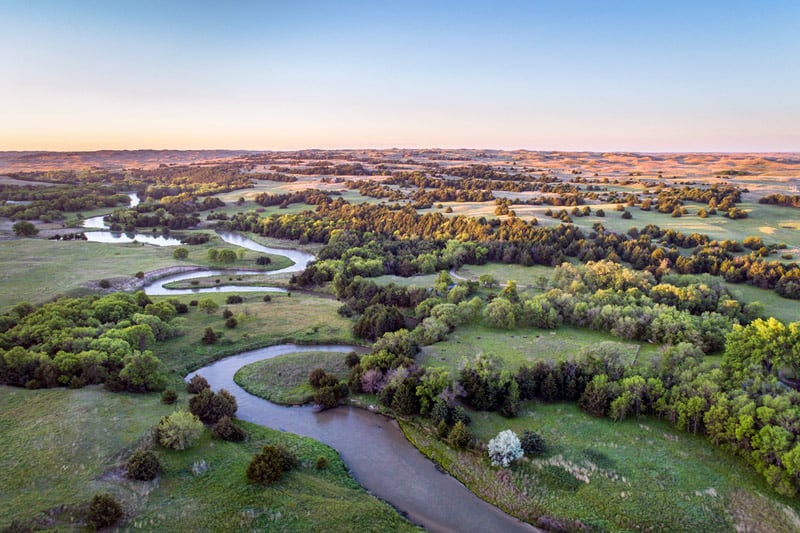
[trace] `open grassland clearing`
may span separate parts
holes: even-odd
[[[3,502],[0,527],[7,527],[14,519],[25,521],[39,518],[47,529],[75,529],[72,519],[83,519],[81,509],[95,492],[110,491],[123,505],[127,515],[121,529],[143,529],[153,531],[287,530],[294,531],[323,530],[405,531],[414,529],[389,506],[373,497],[355,482],[335,451],[318,442],[239,421],[250,435],[245,444],[214,440],[206,429],[197,446],[181,452],[155,448],[164,469],[155,482],[127,481],[121,468],[130,454],[162,417],[176,408],[159,403],[159,394],[137,395],[104,392],[98,387],[31,391],[0,387],[0,420],[4,429],[0,434],[3,453],[0,459],[0,498]],[[284,474],[280,481],[268,487],[248,483],[244,472],[250,460],[265,444],[282,445],[297,457],[300,466]],[[318,471],[315,465],[318,457],[324,457],[328,466]]]
[[[340,343],[354,343],[359,341],[353,336],[351,321],[338,315],[336,311],[341,304],[335,300],[294,293],[270,293],[271,302],[264,302],[262,293],[242,293],[244,302],[239,304],[225,304],[229,294],[217,294],[207,293],[177,298],[182,302],[210,299],[219,305],[219,311],[209,314],[193,306],[185,316],[185,335],[159,344],[157,356],[161,358],[167,369],[182,375],[209,362],[231,354],[260,347],[288,342],[307,344]],[[220,339],[214,344],[204,344],[201,340],[207,327],[212,327]],[[226,319],[221,315],[225,307],[232,312],[238,324],[232,329],[225,326]]]
[[[426,347],[418,357],[418,363],[427,366],[443,366],[452,372],[456,372],[465,356],[470,359],[481,353],[498,356],[503,363],[505,368],[513,372],[522,365],[530,365],[540,360],[551,360],[558,361],[572,358],[578,355],[582,349],[604,342],[609,342],[620,347],[624,353],[628,354],[628,363],[632,364],[651,357],[657,353],[658,348],[654,345],[631,342],[624,342],[606,333],[568,326],[562,326],[554,330],[544,330],[533,328],[518,328],[508,331],[491,328],[481,324],[471,324],[457,327],[446,340]]]
[[[162,404],[158,394],[142,395],[105,392],[97,385],[78,390],[54,389],[33,391],[0,386],[0,449],[0,500],[4,509],[0,514],[0,527],[5,527],[14,519],[27,519],[61,505],[75,506],[88,501],[95,492],[113,490],[115,483],[103,473],[119,464],[133,450],[148,428],[158,423],[160,417],[170,413],[173,408]],[[128,495],[126,490],[119,493]]]
[[[464,265],[455,272],[458,276],[474,281],[479,281],[481,275],[488,275],[492,277],[499,286],[503,286],[509,281],[515,281],[519,289],[528,289],[532,288],[541,289],[544,285],[551,277],[554,271],[553,268],[539,265],[530,266],[496,263],[489,263],[482,265]]]
[[[545,454],[516,461],[508,470],[491,467],[484,451],[459,452],[441,442],[426,428],[403,421],[402,426],[412,442],[478,494],[515,515],[531,520],[540,515],[579,520],[605,531],[753,531],[790,532],[797,530],[798,501],[779,497],[740,459],[720,452],[702,438],[676,431],[664,422],[646,417],[616,423],[586,415],[576,405],[525,403],[519,418],[506,419],[495,413],[470,412],[473,422],[469,427],[474,436],[485,442],[507,428],[520,434],[527,429],[542,435],[548,447]]]
[[[271,359],[260,361],[246,366],[237,371],[235,378],[236,383],[252,394],[278,404],[291,405],[310,403],[315,390],[309,383],[309,375],[312,369],[322,368],[329,374],[333,374],[340,380],[348,380],[349,368],[345,361],[345,354],[338,352],[311,351],[284,355]]]

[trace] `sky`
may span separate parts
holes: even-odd
[[[423,2],[383,0],[356,2],[289,0],[283,2],[131,0],[0,0],[0,150],[193,149],[261,149],[421,147],[615,151],[800,151],[800,2],[795,0],[591,1],[560,0]]]

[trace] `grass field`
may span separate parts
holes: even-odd
[[[418,357],[419,364],[427,366],[444,366],[453,372],[457,371],[461,362],[464,357],[473,358],[480,353],[497,355],[504,361],[504,368],[514,371],[524,364],[531,364],[539,360],[562,360],[577,356],[583,348],[603,342],[612,342],[622,347],[629,355],[630,363],[648,358],[657,352],[657,346],[630,342],[623,342],[609,334],[581,328],[562,326],[555,330],[542,330],[534,328],[518,328],[508,331],[494,329],[480,324],[471,324],[457,327],[446,340],[426,347]]]
[[[113,483],[102,478],[102,474],[117,464],[135,448],[147,429],[157,423],[160,417],[171,412],[173,408],[160,403],[158,395],[113,394],[102,391],[98,386],[77,390],[57,389],[34,391],[0,386],[0,449],[0,500],[4,509],[0,514],[0,527],[4,527],[15,518],[29,518],[60,505],[74,506],[89,500],[94,492],[112,489]]]
[[[319,367],[341,379],[347,380],[349,369],[345,362],[345,355],[339,352],[312,351],[284,355],[276,358],[260,361],[246,366],[237,371],[235,378],[236,383],[252,394],[278,404],[291,405],[301,405],[311,401],[314,391],[308,381],[310,371]]]
[[[109,393],[94,386],[76,391],[66,389],[33,391],[0,387],[0,442],[3,452],[0,462],[0,499],[3,503],[0,527],[6,527],[13,520],[42,519],[49,529],[69,530],[82,529],[71,520],[82,520],[80,509],[97,491],[109,491],[122,502],[128,516],[121,525],[123,529],[157,531],[210,531],[233,530],[307,531],[314,530],[405,531],[414,529],[390,507],[367,493],[352,478],[336,452],[317,441],[241,422],[250,435],[246,443],[232,443],[211,439],[208,429],[195,448],[180,452],[155,448],[165,470],[155,482],[131,482],[121,476],[119,468],[151,426],[176,407],[161,405],[158,395],[137,396]],[[300,467],[284,475],[281,481],[267,488],[247,483],[244,473],[249,460],[266,444],[282,444],[298,457]],[[315,467],[317,457],[325,457],[329,465],[321,471]],[[193,473],[202,461],[205,465],[205,473]]]
[[[702,438],[676,431],[666,423],[650,418],[630,419],[620,423],[589,417],[572,404],[549,405],[526,403],[519,418],[507,419],[493,413],[470,413],[473,420],[470,428],[474,436],[486,442],[502,430],[511,429],[519,434],[526,429],[536,431],[544,437],[549,449],[543,456],[519,460],[503,476],[489,462],[484,452],[458,452],[439,441],[427,429],[409,422],[402,423],[404,431],[413,442],[478,494],[515,515],[531,521],[539,514],[579,520],[605,531],[717,531],[792,532],[799,529],[798,501],[777,497],[760,477],[745,463],[714,448]]]
[[[178,297],[180,301],[187,303],[192,299],[201,300],[209,297],[220,305],[220,310],[210,315],[192,306],[185,316],[185,335],[159,344],[157,354],[164,362],[167,369],[182,376],[192,370],[221,357],[242,351],[285,342],[295,342],[305,344],[342,343],[358,343],[357,339],[353,337],[351,321],[338,315],[336,311],[341,304],[335,300],[302,294],[271,293],[271,302],[263,302],[261,293],[242,293],[244,304],[225,305],[227,294],[202,294]],[[201,339],[206,327],[211,327],[222,337],[215,345],[202,344]],[[239,323],[235,329],[226,328],[222,312],[223,307],[230,309]]]

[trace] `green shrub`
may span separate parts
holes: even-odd
[[[206,379],[202,376],[196,373],[186,385],[186,389],[187,393],[194,394],[199,394],[202,390],[210,388],[210,386]]]
[[[544,440],[538,433],[528,430],[524,430],[520,437],[520,441],[522,448],[526,455],[534,455],[544,453],[546,450],[546,445]]]
[[[239,442],[245,440],[247,433],[240,427],[233,423],[230,417],[226,415],[224,416],[214,425],[213,430],[214,435],[226,441]]]
[[[176,450],[183,450],[194,446],[198,440],[203,430],[203,423],[193,414],[182,410],[178,410],[168,416],[162,418],[157,428],[157,434],[158,442],[164,447]]]
[[[316,461],[316,469],[319,470],[325,469],[328,465],[328,463],[327,459],[323,456],[319,456]]]
[[[338,405],[338,398],[336,397],[335,388],[331,386],[325,386],[318,389],[313,396],[313,402],[318,405],[322,409],[327,409],[335,407]]]
[[[205,344],[211,345],[217,342],[218,338],[212,327],[207,327],[204,332],[204,334],[201,340]]]
[[[466,425],[461,421],[457,421],[450,432],[449,438],[454,447],[459,449],[463,449],[467,447],[471,439],[470,433]]]
[[[128,460],[126,464],[126,476],[130,479],[145,481],[149,481],[155,478],[161,470],[161,464],[156,454],[149,450],[137,449]]]
[[[249,481],[264,485],[268,485],[279,480],[284,472],[296,465],[296,460],[284,449],[280,447],[271,445],[265,445],[260,453],[255,455],[247,467],[246,474]]]
[[[327,375],[324,369],[320,368],[314,368],[309,375],[309,383],[314,389],[318,388],[322,385],[322,381]]]
[[[212,392],[208,387],[189,400],[189,408],[191,413],[195,415],[203,422],[207,424],[212,424],[217,423],[223,416],[233,417],[237,411],[238,407],[235,397],[225,389],[222,389],[217,393]]]
[[[90,503],[88,513],[88,522],[96,529],[101,529],[109,527],[117,523],[123,517],[124,512],[118,501],[110,493],[99,493],[94,495]]]
[[[238,323],[237,319],[235,317],[231,317],[226,320],[225,325],[228,329],[233,329],[237,327]]]
[[[165,404],[170,405],[175,403],[178,399],[178,394],[174,389],[168,388],[162,394],[161,401]]]

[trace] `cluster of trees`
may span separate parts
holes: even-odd
[[[656,192],[655,207],[660,213],[672,213],[683,206],[685,201],[689,201],[707,204],[709,214],[714,214],[718,210],[726,213],[735,208],[737,203],[741,201],[741,188],[729,185],[715,184],[708,187],[666,187],[662,185]],[[644,210],[649,210],[650,201],[645,205],[639,206]]]
[[[283,194],[273,194],[265,192],[259,193],[253,200],[258,204],[265,207],[278,205],[282,208],[286,208],[289,204],[302,203],[310,205],[318,205],[331,202],[331,196],[339,193],[322,191],[315,189],[306,189],[306,190]]]
[[[759,203],[762,204],[775,205],[791,207],[800,207],[800,195],[771,194],[759,199]]]
[[[303,167],[298,166],[294,167],[284,167],[273,165],[270,169],[275,172],[305,175],[322,175],[345,176],[369,176],[373,173],[360,163],[344,163],[334,165],[327,161],[314,161]]]
[[[745,282],[764,288],[774,289],[784,297],[800,298],[800,291],[795,280],[800,276],[800,265],[766,261],[758,251],[745,255],[733,255],[739,245],[733,241],[713,241],[699,234],[686,235],[673,230],[663,230],[653,225],[624,234],[607,231],[598,223],[588,235],[573,225],[565,224],[554,227],[539,227],[515,217],[500,221],[462,216],[447,217],[440,213],[419,214],[409,206],[353,205],[336,198],[329,204],[318,206],[316,211],[278,217],[259,218],[257,214],[237,215],[228,223],[230,228],[275,237],[311,242],[328,243],[333,235],[347,233],[346,241],[359,249],[372,240],[396,250],[395,241],[407,240],[405,257],[397,262],[390,255],[384,263],[383,273],[405,276],[433,272],[441,268],[494,261],[526,265],[540,264],[555,266],[574,256],[583,262],[605,259],[628,262],[637,270],[646,270],[658,277],[670,271],[683,274],[702,274],[722,275],[727,281],[737,283]],[[456,265],[445,266],[436,262],[436,254],[451,245],[450,240],[457,240],[467,252],[456,255]],[[693,254],[680,254],[677,245],[696,246]],[[324,258],[332,258],[331,252],[345,252],[334,246]],[[314,270],[304,278],[311,279]],[[477,253],[468,253],[470,247]]]
[[[0,383],[31,388],[66,386],[77,388],[88,384],[103,383],[111,390],[142,392],[163,389],[165,378],[161,371],[161,362],[150,350],[156,342],[169,339],[182,334],[183,319],[176,315],[188,311],[188,307],[177,302],[163,301],[153,304],[142,291],[133,295],[116,293],[101,297],[63,298],[37,308],[27,303],[18,304],[9,312],[0,316]]]
[[[41,187],[0,184],[0,216],[22,220],[39,220],[46,222],[65,219],[64,213],[103,208],[111,208],[129,204],[129,197],[125,194],[116,193],[114,189],[107,187],[85,186],[61,186]],[[23,203],[5,203],[10,201]]]

